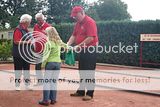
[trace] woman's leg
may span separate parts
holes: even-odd
[[[52,100],[56,100],[56,90],[57,84],[58,83],[54,82],[58,80],[60,65],[60,63],[48,62],[46,65],[45,69],[44,80],[45,80],[43,92],[43,100],[45,101]]]
[[[51,66],[50,63],[47,63],[45,69],[44,77],[43,90],[43,101],[49,101],[50,97],[50,84],[49,80],[51,79],[51,74],[52,74],[49,69],[50,69]]]
[[[15,77],[15,86],[18,87],[20,86],[20,80],[22,73],[22,59],[18,57],[14,57],[13,60],[14,58],[14,63]]]
[[[58,80],[60,69],[60,63],[52,63],[52,67],[53,65],[54,67],[52,71],[53,72],[52,75],[52,79],[55,80],[55,81],[51,83],[50,97],[50,100],[53,101],[51,102],[56,101],[57,97],[57,86]]]

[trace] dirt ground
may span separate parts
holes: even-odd
[[[55,105],[51,105],[48,107],[53,107],[51,106],[58,107],[160,107],[160,97],[150,96],[141,94],[125,92],[123,91],[117,91],[111,90],[103,91],[105,90],[101,91],[95,91],[94,97],[95,98],[90,101],[82,101],[81,97],[70,97],[69,94],[75,92],[73,91],[58,91],[57,102]],[[42,96],[42,91],[19,91],[19,92],[12,90],[14,91],[2,91],[1,89],[0,94],[0,107],[40,107],[42,106],[38,105],[38,101],[41,100]],[[10,70],[8,69],[13,69],[13,64],[0,64],[0,70],[6,70],[4,69]],[[129,69],[131,68],[116,67],[108,66],[102,67],[98,66],[97,69]],[[30,67],[33,69],[34,67],[35,66]]]
[[[59,91],[58,94],[58,102],[53,106],[58,107],[160,107],[160,98],[158,97],[149,96],[131,93],[118,91],[95,91],[95,96],[93,100],[84,102],[85,101],[82,101],[80,97],[70,97],[69,94],[74,91]],[[40,91],[19,91],[21,92],[13,91],[0,91],[0,107],[40,107],[42,106],[38,105],[38,101],[42,98],[42,92]],[[52,106],[54,105],[49,105]]]

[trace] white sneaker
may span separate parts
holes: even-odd
[[[21,90],[20,85],[19,87],[15,87],[16,92],[17,91],[20,91]]]
[[[33,87],[29,86],[25,86],[25,89],[31,91],[33,90]]]

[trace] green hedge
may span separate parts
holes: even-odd
[[[140,40],[140,34],[151,34],[155,33],[156,34],[160,34],[160,20],[153,21],[149,20],[145,20],[147,21],[140,21],[136,22],[130,21],[111,21],[101,22],[97,22],[99,39],[99,44],[108,48],[110,46],[118,45],[120,41],[121,43],[121,44],[126,46],[130,45],[132,46],[136,43],[138,46],[137,53],[112,53],[114,52],[106,53],[104,52],[100,54],[98,54],[98,57],[97,62],[113,64],[130,65],[135,66],[139,66],[139,60]],[[143,45],[143,57],[144,61],[159,63],[160,63],[160,43],[158,42],[145,42]],[[12,42],[10,41],[4,40],[0,40],[0,60],[5,60],[9,57],[11,57],[11,52]],[[63,24],[61,25],[54,25],[57,29],[60,34],[60,35],[64,42],[67,42],[73,30],[73,24]]]
[[[7,59],[12,57],[11,51],[12,53],[12,41],[10,40],[3,39],[1,40],[0,41],[0,60],[2,61],[4,61],[9,60]]]
[[[107,53],[103,52],[105,53],[98,54],[98,58],[97,62],[113,64],[129,65],[134,66],[139,66],[139,60],[140,40],[140,34],[151,34],[156,33],[154,34],[160,33],[160,21],[158,20],[154,21],[150,20],[145,20],[147,21],[140,21],[136,22],[130,21],[115,21],[99,22],[97,23],[98,29],[99,40],[100,42],[99,44],[103,46],[111,46],[118,45],[120,41],[121,43],[121,44],[126,46],[131,45],[131,46],[135,45],[135,42],[138,46],[137,53],[112,53],[114,52]],[[151,42],[145,42],[143,45],[143,57],[144,61],[154,62],[156,63],[160,63],[160,43],[158,42],[155,43]],[[73,30],[73,25],[69,24],[69,25],[64,24],[66,25],[59,25],[55,26],[60,34],[62,39],[66,42],[69,38]]]

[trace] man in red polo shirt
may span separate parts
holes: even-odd
[[[93,98],[94,88],[95,86],[95,71],[94,71],[96,67],[96,51],[89,52],[89,48],[91,47],[95,49],[98,44],[98,38],[96,22],[90,17],[86,15],[82,7],[80,6],[74,6],[71,12],[71,17],[75,19],[77,22],[74,27],[74,31],[73,31],[72,35],[67,43],[69,45],[70,45],[74,43],[77,45],[74,47],[75,51],[81,49],[79,56],[79,68],[80,80],[88,79],[92,79],[93,80],[91,83],[87,84],[84,81],[80,83],[80,85],[76,93],[71,94],[71,96],[84,96],[83,99],[85,101],[90,100]],[[85,95],[85,88],[87,89],[86,96]]]
[[[45,42],[44,38],[45,40],[45,34],[46,36],[45,30],[46,28],[52,26],[46,22],[45,19],[44,15],[42,13],[38,13],[35,15],[35,20],[36,18],[37,22],[34,26],[34,31],[40,32],[38,36],[36,32],[36,35],[34,35],[35,39],[35,52],[42,56],[41,54],[43,53],[43,49]],[[41,61],[40,64],[39,61],[43,59],[42,58],[40,59],[39,58],[36,60],[39,60],[35,67],[37,80],[42,79],[43,79],[43,77],[41,69],[41,63],[42,65]],[[42,84],[38,82],[36,85],[40,85]]]

